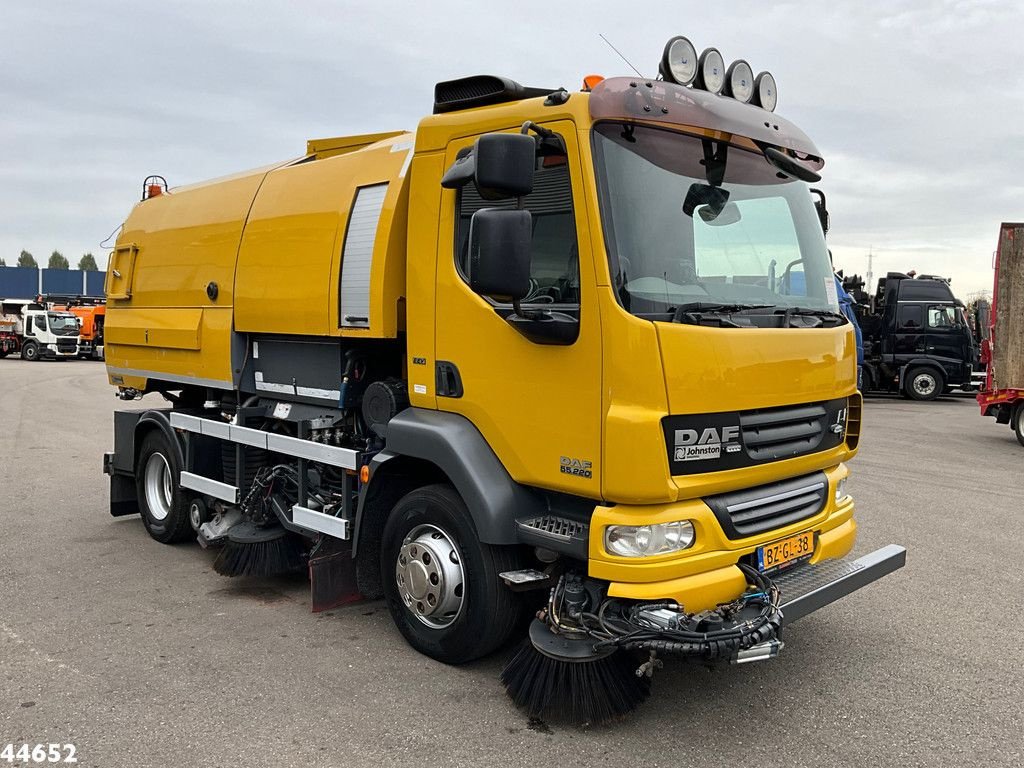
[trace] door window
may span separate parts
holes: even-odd
[[[37,331],[45,333],[46,329],[45,318],[41,315],[33,315],[33,323]]]
[[[533,193],[524,197],[524,208],[531,212],[533,219],[530,293],[521,303],[543,304],[578,305],[580,301],[578,251],[569,169],[566,155],[539,157],[534,180]],[[467,281],[469,270],[469,232],[472,215],[478,210],[488,208],[512,210],[516,208],[516,199],[492,201],[482,199],[473,184],[468,184],[460,190],[458,201],[458,229],[456,239],[456,260],[461,277]]]
[[[943,305],[928,307],[928,324],[930,328],[937,329],[951,329],[956,325],[955,310],[954,306]]]
[[[905,305],[898,308],[897,321],[897,326],[899,330],[910,331],[920,330],[923,326],[923,308],[918,305]]]

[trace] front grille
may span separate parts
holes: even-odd
[[[813,474],[743,490],[707,497],[703,500],[715,514],[727,536],[732,539],[742,538],[783,527],[818,514],[825,507],[828,497],[828,478],[823,472]]]
[[[64,353],[71,353],[75,351],[77,347],[77,343],[75,340],[65,339],[57,339],[56,343],[58,351]]]
[[[741,412],[739,419],[743,443],[749,456],[756,461],[772,460],[799,455],[815,450],[825,434],[828,421],[828,412],[822,403]]]

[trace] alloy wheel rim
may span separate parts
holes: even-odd
[[[442,529],[433,525],[420,525],[412,529],[404,538],[396,562],[395,577],[399,595],[409,612],[425,625],[433,629],[443,629],[455,622],[464,608],[465,594],[465,576],[461,555],[453,539]]]

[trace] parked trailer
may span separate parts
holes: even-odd
[[[1007,424],[1013,429],[1019,443],[1024,447],[1024,223],[1002,223],[994,263],[994,279],[988,338],[983,340],[982,358],[987,364],[985,388],[976,396],[983,415],[994,417],[998,424]]]

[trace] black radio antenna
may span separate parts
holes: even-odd
[[[603,34],[599,33],[599,35],[604,42],[632,69],[638,76],[642,78],[644,77],[640,71],[611,43]]]

